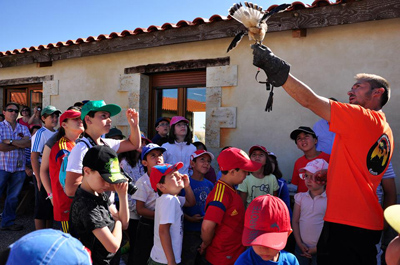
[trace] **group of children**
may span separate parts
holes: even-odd
[[[129,264],[267,264],[271,261],[281,264],[297,264],[296,257],[283,250],[291,233],[291,221],[297,246],[296,255],[301,264],[315,263],[316,244],[322,227],[324,207],[326,208],[326,197],[324,191],[324,182],[315,180],[316,173],[327,168],[329,155],[315,150],[316,136],[309,127],[302,127],[292,132],[291,137],[305,154],[296,162],[292,182],[298,184],[298,192],[305,192],[296,194],[293,219],[288,189],[279,167],[276,155],[260,145],[251,146],[248,156],[243,150],[233,147],[223,149],[217,159],[220,170],[220,178],[214,183],[206,178],[210,171],[214,155],[201,145],[195,146],[192,142],[192,133],[187,119],[180,116],[158,119],[155,127],[170,125],[169,134],[161,136],[166,142],[159,146],[140,134],[137,111],[128,109],[126,115],[130,129],[130,136],[126,139],[103,138],[111,129],[111,117],[122,111],[119,106],[99,100],[87,102],[81,109],[71,108],[60,115],[60,130],[54,131],[61,111],[52,106],[44,108],[41,115],[44,125],[32,139],[32,163],[36,178],[37,199],[42,201],[35,206],[39,212],[35,214],[36,229],[52,227],[53,216],[61,230],[78,237],[84,245],[91,250],[94,264],[118,264],[123,231],[129,227],[130,245]],[[136,192],[128,193],[128,180],[137,186]],[[319,210],[317,214],[309,208],[315,204]],[[298,179],[299,171],[303,171],[302,178]],[[47,209],[55,210],[51,214]],[[84,132],[82,139],[78,137]]]

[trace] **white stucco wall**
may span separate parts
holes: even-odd
[[[280,88],[275,89],[273,112],[264,112],[268,94],[264,86],[257,83],[254,78],[257,69],[252,65],[252,51],[249,47],[252,43],[245,37],[236,49],[226,55],[226,49],[230,42],[230,38],[144,49],[105,55],[58,61],[54,62],[52,67],[40,68],[33,65],[0,69],[0,79],[8,79],[35,76],[53,75],[58,82],[59,95],[50,96],[51,104],[63,110],[77,101],[88,99],[104,99],[109,103],[117,103],[124,108],[128,107],[128,92],[117,92],[120,86],[120,76],[124,73],[124,68],[155,63],[167,63],[175,61],[216,58],[230,56],[230,65],[238,65],[237,86],[223,87],[221,107],[236,107],[236,129],[221,129],[220,147],[227,145],[237,146],[247,151],[252,144],[262,144],[278,156],[280,165],[286,179],[291,178],[294,161],[303,154],[289,138],[290,132],[301,125],[312,126],[319,118],[310,111],[301,107]],[[348,102],[347,92],[354,82],[353,76],[361,72],[375,73],[384,77],[390,82],[392,89],[392,98],[384,109],[395,135],[395,145],[399,147],[397,137],[400,132],[400,118],[397,112],[397,103],[400,98],[400,68],[399,64],[400,36],[400,19],[386,20],[307,30],[307,38],[292,38],[292,31],[287,31],[267,34],[264,44],[268,45],[275,53],[291,64],[291,73],[310,86],[317,94],[328,97],[334,97],[343,102]],[[400,152],[396,149],[392,160],[396,173],[400,178]],[[400,182],[398,177],[397,188],[400,192]]]

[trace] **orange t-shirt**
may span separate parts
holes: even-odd
[[[389,163],[393,152],[393,135],[390,127],[383,112],[370,110],[357,105],[347,104],[331,101],[331,111],[330,130],[336,133],[330,160],[326,190],[327,198],[327,208],[324,220],[330,222],[338,223],[373,230],[383,230],[383,211],[376,194],[376,190]]]

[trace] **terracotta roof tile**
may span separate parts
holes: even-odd
[[[201,24],[211,23],[219,21],[229,20],[233,19],[229,16],[222,16],[217,14],[212,16],[208,19],[199,17],[195,18],[193,21],[179,20],[176,24],[172,23],[165,23],[161,26],[152,25],[147,28],[137,28],[133,30],[125,30],[120,33],[116,32],[113,32],[108,35],[104,34],[101,34],[97,36],[89,36],[86,38],[79,38],[75,40],[68,40],[65,42],[50,43],[46,45],[32,46],[28,49],[28,48],[15,49],[12,51],[9,50],[4,52],[0,52],[0,56],[8,56],[21,53],[37,51],[37,50],[50,49],[56,47],[68,46],[73,45],[78,45],[84,43],[116,38],[148,33],[152,32],[168,30],[178,28],[200,25]],[[336,4],[357,1],[355,0],[336,0],[336,2],[332,2],[328,0],[316,0],[310,5],[306,5],[300,1],[296,1],[292,3],[292,6],[287,10],[296,10],[308,8],[313,8]],[[272,5],[266,10],[270,10],[278,5]]]

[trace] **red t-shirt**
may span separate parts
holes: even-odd
[[[64,157],[67,153],[66,151],[71,151],[76,144],[63,136],[61,139],[54,144],[51,150],[49,160],[49,171],[50,177],[53,196],[53,206],[54,220],[59,221],[68,221],[69,217],[70,207],[73,200],[66,195],[59,181],[59,174],[62,162]]]
[[[206,202],[206,212],[204,218],[205,220],[209,220],[217,223],[213,240],[206,250],[206,260],[213,264],[234,264],[236,260],[245,249],[245,248],[242,244],[242,236],[244,225],[245,208],[242,200],[235,189],[222,181],[220,179],[208,196]]]
[[[393,135],[390,127],[383,112],[366,109],[360,106],[331,101],[331,111],[330,130],[336,133],[329,166],[326,192],[327,196],[327,207],[325,221],[343,224],[373,230],[383,230],[383,211],[376,194],[376,190],[389,164],[394,148]]]
[[[318,156],[310,160],[303,156],[296,160],[293,171],[291,184],[297,185],[297,192],[307,192],[308,190],[304,180],[300,178],[299,173],[299,169],[303,168],[310,162],[316,159],[323,159],[327,162],[329,163],[330,155],[323,152],[321,152]]]

